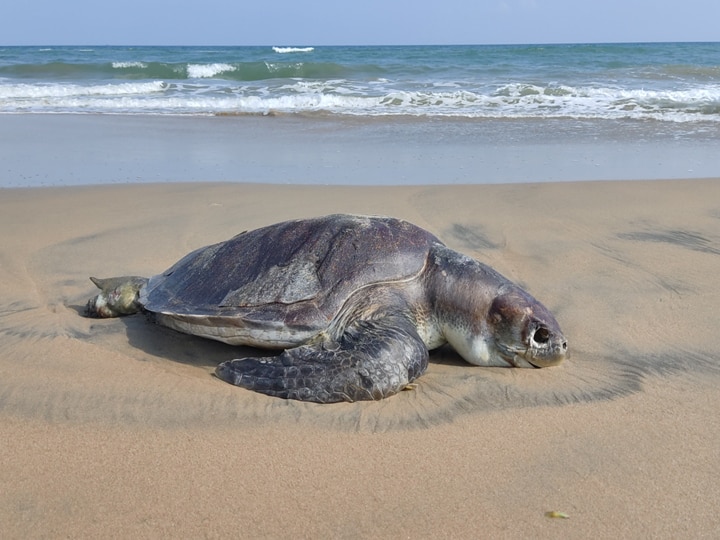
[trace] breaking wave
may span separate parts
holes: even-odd
[[[187,74],[189,78],[212,78],[218,75],[225,73],[236,71],[236,67],[232,65],[223,63],[216,63],[212,64],[189,64],[187,67]]]
[[[206,78],[217,78],[232,81],[248,81],[283,78],[329,78],[341,75],[349,76],[356,72],[365,73],[382,72],[378,66],[366,65],[355,68],[332,62],[308,62],[254,61],[244,62],[178,63],[134,61],[115,61],[110,63],[92,64],[80,64],[61,62],[53,62],[39,65],[27,64],[0,66],[0,77],[28,79],[102,79],[120,76],[127,79],[165,79],[176,80]]]
[[[485,91],[448,85],[435,88],[410,90],[396,88],[390,83],[377,82],[372,85],[359,85],[343,79],[321,82],[295,81],[270,87],[262,84],[231,86],[198,85],[160,81],[94,85],[62,84],[0,84],[0,112],[109,112],[171,114],[264,114],[269,112],[298,113],[323,113],[344,115],[491,118],[649,119],[675,122],[720,121],[720,85],[682,90],[633,90],[604,87],[543,86],[513,83]],[[206,66],[194,73],[195,78],[211,78],[230,68],[226,65]]]
[[[282,54],[293,53],[306,53],[314,51],[314,47],[278,47],[274,46],[272,48],[274,52]]]
[[[73,84],[62,85],[52,84],[39,85],[21,84],[0,85],[0,110],[6,110],[11,103],[6,103],[12,100],[17,100],[18,106],[40,103],[34,100],[43,99],[49,106],[54,98],[61,104],[65,98],[89,98],[82,103],[89,105],[94,97],[99,96],[106,97],[115,96],[119,97],[132,96],[150,96],[157,93],[162,93],[168,86],[162,81],[140,83],[127,83],[85,86]],[[80,102],[75,102],[80,106]]]

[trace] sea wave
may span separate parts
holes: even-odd
[[[52,62],[41,64],[16,64],[0,66],[0,76],[10,79],[55,80],[59,79],[70,80],[81,78],[85,80],[97,79],[102,80],[119,76],[137,79],[167,79],[176,80],[206,78],[216,78],[231,81],[249,81],[285,78],[303,78],[324,79],[337,77],[379,73],[383,71],[379,66],[365,65],[358,67],[352,67],[332,62],[249,61],[245,62],[177,63],[130,60],[105,63],[88,63]]]
[[[408,89],[392,81],[378,79],[368,83],[339,78],[323,80],[294,79],[232,83],[212,78],[230,68],[230,64],[204,64],[198,66],[193,78],[209,79],[202,83],[161,80],[103,84],[18,83],[6,84],[0,81],[0,112],[121,112],[129,114],[262,114],[273,112],[306,114],[311,113],[362,116],[400,116],[478,118],[648,119],[677,122],[720,121],[720,84],[709,84],[681,89],[663,90],[634,89],[608,86],[578,86],[555,84],[512,83],[485,88],[475,88],[461,82]]]
[[[306,53],[314,51],[314,47],[279,47],[275,46],[271,48],[274,52],[282,54],[293,53]]]
[[[214,63],[212,64],[189,64],[187,67],[187,74],[189,78],[211,78],[224,73],[236,71],[236,67],[230,64],[224,63]]]
[[[28,84],[10,84],[0,85],[0,107],[5,108],[12,105],[12,100],[17,100],[16,105],[26,105],[29,100],[35,99],[105,96],[121,96],[141,95],[145,96],[163,92],[167,87],[163,81],[152,81],[154,82],[109,84],[101,85],[90,85],[86,86],[73,84],[60,85],[56,84],[42,84],[38,85]],[[44,101],[48,106],[52,106],[52,101]]]
[[[716,84],[678,90],[652,90],[611,87],[575,87],[563,85],[549,86],[540,86],[529,84],[510,84],[500,88],[491,96],[487,97],[487,103],[497,105],[506,114],[513,113],[521,115],[532,114],[539,117],[566,117],[589,118],[595,117],[614,118],[647,118],[680,121],[690,121],[694,118],[699,117],[720,121],[720,85]]]
[[[149,65],[147,63],[139,61],[120,61],[111,63],[114,69],[124,69],[135,68],[146,69]]]

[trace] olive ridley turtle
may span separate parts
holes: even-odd
[[[239,234],[232,239],[193,251],[166,271],[149,279],[135,276],[104,279],[90,278],[102,291],[87,303],[88,316],[113,317],[140,312],[151,313],[159,324],[186,333],[233,344],[285,350],[275,357],[236,359],[219,364],[215,374],[225,382],[274,396],[321,403],[381,399],[404,389],[427,369],[429,351],[448,342],[468,363],[481,366],[545,367],[559,364],[566,357],[567,343],[554,316],[535,298],[491,268],[444,245],[436,236],[412,224],[395,218],[336,214],[324,217],[289,221]]]

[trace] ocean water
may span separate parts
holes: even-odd
[[[130,182],[233,181],[330,184],[441,184],[720,177],[720,43],[481,46],[255,47],[0,47],[0,187]]]
[[[91,113],[149,115],[254,115],[280,113],[310,116],[409,117],[439,119],[516,119],[627,120],[701,127],[704,131],[720,128],[720,43],[670,43],[666,44],[611,44],[476,46],[260,47],[0,47],[0,113]]]

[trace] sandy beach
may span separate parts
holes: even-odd
[[[275,185],[252,183],[178,183],[0,189],[0,413],[0,530],[2,538],[282,538],[692,538],[720,536],[720,421],[720,348],[715,340],[719,319],[720,183],[717,179],[484,185],[352,186]],[[472,367],[447,348],[436,351],[417,388],[376,403],[320,405],[276,399],[231,386],[211,376],[216,364],[251,351],[187,336],[150,324],[143,316],[97,321],[82,316],[83,305],[94,292],[88,276],[160,273],[191,250],[269,223],[336,212],[394,215],[431,230],[451,247],[481,260],[526,288],[555,313],[570,343],[570,358],[560,367],[537,370]],[[566,513],[568,519],[546,517],[552,511]]]

